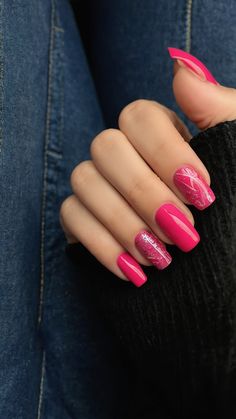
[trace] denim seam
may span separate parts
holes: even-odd
[[[54,31],[53,27],[55,12],[55,4],[53,0],[51,2],[51,31],[50,35],[49,56],[48,88],[48,92],[46,124],[45,140],[44,159],[44,166],[43,189],[42,203],[41,224],[41,247],[40,251],[41,261],[41,267],[40,290],[39,300],[38,319],[38,326],[40,326],[42,320],[43,298],[44,294],[45,272],[45,213],[46,207],[47,185],[48,163],[48,154],[47,154],[49,145],[50,125],[51,108],[52,100],[51,90],[52,74],[52,61],[54,41]],[[40,381],[39,394],[37,415],[37,419],[41,418],[44,385],[45,365],[45,351],[44,349],[42,356],[41,376]]]
[[[41,271],[39,297],[38,320],[39,329],[42,323],[44,303],[45,283],[45,275],[53,275],[56,257],[57,247],[51,236],[51,231],[48,233],[47,227],[51,228],[54,224],[55,220],[55,213],[54,208],[57,207],[58,182],[58,176],[62,166],[62,153],[64,122],[64,54],[64,30],[60,25],[60,20],[57,8],[57,0],[51,0],[51,17],[48,58],[48,81],[47,106],[45,126],[44,167],[42,194],[41,225],[41,247],[40,251],[41,261]],[[46,354],[45,345],[43,345],[42,356],[42,362],[38,406],[38,414],[37,419],[40,419],[42,414],[45,374]]]
[[[186,18],[186,35],[185,46],[185,50],[188,52],[190,52],[191,48],[191,33],[192,15],[192,8],[193,0],[187,0]]]
[[[57,170],[59,170],[59,161],[62,160],[62,149],[64,125],[64,89],[62,68],[63,58],[64,40],[63,36],[58,38],[58,33],[64,33],[64,29],[55,24],[58,18],[56,11],[56,0],[51,0],[51,28],[49,52],[48,90],[46,126],[44,158],[44,167],[43,190],[42,205],[41,228],[41,272],[40,291],[38,315],[38,324],[40,325],[42,318],[44,292],[45,274],[45,232],[46,222],[47,200],[48,187],[50,181],[50,188],[55,183],[55,179],[52,175],[52,172],[56,172],[56,167],[53,162],[50,168],[50,161],[54,160],[57,166]],[[52,194],[50,195],[53,201]]]
[[[3,107],[4,87],[3,81],[4,75],[4,66],[3,62],[4,58],[3,53],[3,15],[4,1],[0,1],[0,23],[1,27],[0,34],[0,155],[2,151],[3,141]]]
[[[44,153],[44,166],[43,189],[42,205],[41,228],[41,270],[40,293],[39,303],[38,320],[38,324],[40,325],[42,319],[43,297],[44,288],[45,266],[45,256],[44,252],[45,248],[45,214],[46,206],[47,186],[48,164],[48,154],[50,131],[50,121],[51,113],[52,97],[51,93],[52,75],[52,67],[53,59],[52,61],[54,42],[54,31],[53,26],[55,11],[55,7],[54,0],[52,0],[51,23],[50,45],[49,50],[49,64],[48,87],[48,98],[47,102],[48,104],[46,122],[45,148]]]

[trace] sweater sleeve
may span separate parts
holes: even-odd
[[[236,120],[219,124],[193,137],[191,145],[208,169],[212,180],[212,187],[216,195],[216,202],[206,210],[200,211],[191,208],[195,219],[196,227],[201,237],[201,243],[191,252],[186,254],[174,247],[170,248],[174,261],[165,271],[158,271],[153,267],[143,267],[149,279],[143,287],[137,289],[131,284],[121,281],[100,264],[84,247],[78,244],[78,255],[76,259],[79,269],[86,271],[88,286],[98,304],[101,321],[106,321],[110,331],[115,337],[135,377],[131,391],[133,404],[128,418],[162,419],[167,418],[188,418],[211,417],[227,419],[236,417],[236,184]]]

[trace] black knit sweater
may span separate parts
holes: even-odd
[[[88,285],[100,306],[101,318],[109,324],[111,331],[123,349],[128,365],[135,376],[130,393],[130,409],[127,413],[127,418],[163,419],[206,418],[212,417],[221,419],[236,418],[236,121],[221,123],[195,136],[191,141],[191,145],[209,170],[212,180],[212,187],[216,195],[216,202],[208,209],[201,212],[191,207],[202,242],[187,255],[176,248],[172,247],[173,262],[168,269],[159,272],[153,267],[143,267],[149,279],[145,285],[138,289],[131,284],[118,279],[98,262],[87,250],[80,245],[77,260],[78,268],[86,271]]]

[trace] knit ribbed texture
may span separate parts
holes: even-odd
[[[158,272],[154,267],[143,267],[149,279],[145,286],[137,289],[131,284],[119,280],[98,262],[81,246],[77,269],[86,270],[88,278],[88,286],[100,308],[101,321],[106,321],[109,326],[110,333],[114,334],[134,374],[134,382],[130,394],[130,409],[127,413],[127,418],[163,419],[212,417],[226,419],[236,417],[236,121],[221,123],[195,136],[191,141],[191,145],[208,169],[212,180],[212,188],[216,195],[216,202],[206,210],[199,211],[191,207],[195,220],[196,227],[201,237],[201,243],[191,252],[186,254],[174,247],[169,247],[174,260],[166,270]]]

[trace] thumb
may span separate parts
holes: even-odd
[[[232,120],[236,118],[236,89],[223,86],[218,83],[205,65],[194,56],[176,48],[168,48],[171,58],[176,59],[174,66],[173,91],[177,102],[182,110],[190,120],[196,124],[199,129],[204,130],[221,122]]]

